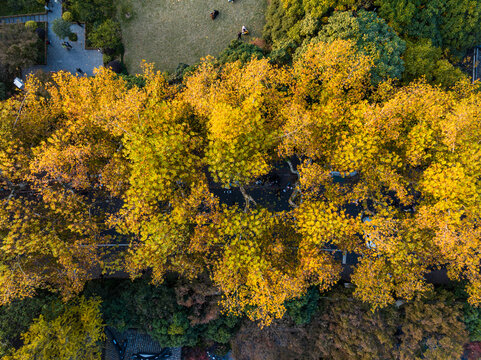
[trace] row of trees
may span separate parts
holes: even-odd
[[[424,276],[433,268],[445,267],[451,279],[466,280],[470,303],[478,304],[481,300],[480,256],[476,250],[480,245],[480,137],[477,85],[462,83],[448,91],[419,82],[398,89],[388,82],[372,86],[372,58],[358,53],[354,43],[340,40],[308,46],[290,67],[278,68],[264,59],[255,59],[242,66],[240,62],[227,63],[220,69],[207,59],[181,86],[168,85],[163,76],[145,65],[145,87],[132,86],[103,68],[91,79],[59,72],[49,84],[30,77],[24,94],[0,104],[0,168],[3,205],[0,209],[0,299],[2,304],[34,294],[37,288],[57,289],[67,298],[81,291],[86,280],[96,276],[99,263],[107,270],[124,269],[134,278],[151,268],[155,285],[161,283],[170,271],[191,279],[206,273],[222,293],[224,310],[233,314],[245,314],[266,324],[285,313],[284,301],[303,294],[312,284],[325,291],[340,279],[341,262],[322,249],[333,246],[344,252],[355,252],[361,256],[352,276],[356,297],[380,309],[400,298],[408,300],[431,289]],[[289,160],[300,177],[290,198],[291,210],[273,213],[251,196],[249,186],[272,170],[276,162]],[[246,202],[229,207],[211,192],[216,185],[240,190]],[[103,253],[98,244],[127,240],[130,244],[128,251]],[[332,171],[358,174],[345,183],[333,182]]]
[[[367,305],[352,297],[352,290],[339,287],[320,295],[316,288],[310,288],[307,294],[286,303],[287,311],[283,318],[262,329],[244,318],[221,316],[217,302],[219,295],[206,279],[194,283],[172,278],[163,285],[154,288],[144,280],[131,282],[126,279],[90,281],[82,295],[66,303],[50,294],[14,302],[0,308],[0,357],[5,360],[58,358],[62,360],[99,359],[103,343],[105,325],[120,331],[132,327],[149,334],[164,347],[183,347],[186,353],[198,353],[207,348],[220,355],[231,349],[236,359],[330,359],[459,359],[467,348],[468,359],[477,359],[481,353],[475,350],[476,341],[467,345],[468,340],[478,340],[481,328],[480,311],[464,303],[462,293],[439,289],[409,303],[402,303],[372,312]],[[191,359],[204,359],[200,356]]]
[[[451,86],[464,76],[460,69],[452,65],[458,64],[468,49],[478,45],[481,40],[481,34],[479,30],[481,23],[481,6],[478,2],[470,0],[461,1],[445,0],[434,1],[422,0],[339,0],[331,1],[293,0],[274,0],[269,3],[266,15],[266,25],[264,29],[264,37],[272,46],[271,58],[278,62],[288,62],[304,46],[313,41],[330,41],[339,38],[356,42],[358,51],[373,56],[376,64],[373,80],[392,78],[402,79],[406,83],[424,75],[428,81],[445,86]]]

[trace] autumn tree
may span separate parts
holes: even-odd
[[[125,165],[120,156],[122,128],[135,113],[135,102],[141,99],[137,90],[125,91],[125,83],[115,78],[113,74],[104,70],[92,78],[79,78],[63,73],[57,73],[47,88],[48,99],[39,94],[39,82],[32,77],[27,83],[24,98],[13,98],[1,104],[1,124],[2,138],[0,154],[1,178],[4,191],[2,195],[3,203],[0,219],[1,232],[1,302],[5,303],[15,298],[32,295],[37,287],[45,287],[60,291],[67,298],[81,290],[85,281],[94,275],[93,269],[99,265],[100,256],[95,244],[109,242],[111,238],[103,232],[108,228],[104,218],[113,210],[110,196],[117,196],[122,187]]]
[[[255,204],[255,200],[246,192],[245,186],[257,178],[268,173],[272,167],[272,161],[275,156],[274,150],[279,140],[278,130],[282,116],[279,112],[279,106],[283,101],[284,93],[282,88],[288,81],[285,70],[275,68],[265,59],[249,61],[244,67],[239,61],[225,64],[219,71],[207,59],[195,73],[186,80],[186,89],[183,94],[185,101],[190,104],[206,130],[207,147],[205,151],[205,161],[214,180],[225,187],[238,187],[244,196],[247,209],[251,203]]]
[[[57,314],[52,313],[52,318],[47,318],[41,315],[31,324],[27,332],[22,335],[23,345],[10,356],[3,357],[6,360],[20,360],[39,359],[46,360],[55,358],[63,360],[78,360],[82,359],[91,360],[100,360],[101,356],[101,352],[100,341],[104,340],[103,323],[100,311],[100,300],[96,299],[87,300],[81,297],[61,307]]]
[[[446,292],[439,292],[437,295],[431,294],[427,299],[423,300],[418,299],[411,303],[406,304],[402,310],[403,313],[400,321],[401,333],[399,341],[400,345],[396,352],[396,358],[400,360],[415,359],[437,359],[441,360],[448,359],[460,358],[464,351],[463,345],[468,341],[468,335],[464,325],[460,319],[461,315],[461,306],[453,301]]]
[[[316,337],[316,347],[322,359],[381,359],[385,360],[396,359],[394,353],[397,344],[395,335],[399,317],[395,308],[389,308],[379,311],[373,312],[369,310],[369,306],[360,302],[352,297],[349,291],[337,291],[329,292],[326,298],[322,299],[323,309],[317,322],[313,324],[312,332]]]

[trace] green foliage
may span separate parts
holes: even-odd
[[[283,5],[282,0],[271,0],[268,5],[266,12],[266,23],[263,32],[263,37],[269,42],[273,44],[273,50],[277,49],[279,43],[288,39],[287,33],[297,22],[301,20],[304,15],[303,11],[299,8],[298,11],[290,11],[288,15],[284,6]]]
[[[68,8],[70,12],[72,12],[73,17],[75,20],[82,21],[90,23],[94,25],[98,25],[106,20],[114,17],[115,13],[115,9],[114,2],[110,0],[71,0]]]
[[[373,1],[367,0],[273,0],[269,2],[266,12],[266,24],[263,32],[263,36],[268,42],[272,43],[274,50],[282,48],[281,44],[286,43],[293,42],[298,45],[316,35],[320,27],[323,17],[327,16],[333,9],[342,11],[349,10],[354,10],[363,7],[369,8]]]
[[[69,11],[67,11],[62,14],[62,18],[64,21],[71,22],[73,21],[73,16],[71,12]]]
[[[140,329],[148,333],[163,346],[194,346],[198,344],[213,341],[224,344],[228,343],[237,330],[239,319],[234,317],[216,317],[210,320],[202,320],[197,307],[180,305],[178,297],[174,288],[175,284],[155,286],[150,285],[146,280],[137,280],[133,282],[125,280],[108,280],[106,281],[93,281],[88,283],[84,293],[89,296],[98,295],[103,299],[102,306],[103,317],[107,325],[120,330],[124,330],[131,327]]]
[[[405,52],[406,45],[386,23],[383,19],[377,17],[375,13],[362,10],[355,15],[351,12],[335,12],[329,19],[327,25],[323,27],[318,36],[311,40],[310,43],[325,42],[331,42],[338,39],[354,41],[360,53],[370,56],[374,61],[374,66],[372,70],[372,79],[375,84],[388,78],[395,78],[400,79],[404,70],[404,65],[401,55]],[[300,52],[304,51],[306,44],[298,50]]]
[[[72,32],[70,28],[71,24],[63,19],[62,18],[58,18],[53,21],[52,27],[52,31],[61,39],[64,39],[69,37]]]
[[[449,48],[452,53],[459,55],[464,54],[465,50],[479,43],[481,39],[481,2],[473,0],[376,0],[376,5],[380,7],[379,10],[380,15],[387,20],[392,27],[399,33],[406,37],[417,38],[429,38],[435,47]]]
[[[404,56],[405,66],[404,80],[408,82],[424,76],[429,83],[435,84],[439,84],[445,87],[453,86],[457,82],[468,77],[459,69],[455,67],[446,59],[444,59],[441,48],[433,46],[431,39],[421,39],[415,42],[408,41],[406,52]]]
[[[306,324],[310,322],[313,315],[317,312],[318,308],[318,304],[320,295],[317,287],[311,287],[306,294],[296,299],[291,300],[286,302],[286,312],[294,322],[298,325]]]
[[[114,56],[107,54],[104,53],[102,56],[103,60],[103,64],[105,65],[107,64],[114,59]]]
[[[1,2],[0,12],[0,16],[11,15],[23,14],[36,13],[44,11],[44,6],[45,2],[40,3],[35,0],[6,0]]]
[[[183,63],[179,63],[175,70],[169,77],[169,82],[174,83],[180,83],[183,81],[184,71],[190,66],[187,64]]]
[[[133,75],[119,74],[119,75],[123,80],[127,82],[127,88],[129,89],[135,86],[139,88],[143,88],[146,84],[146,79],[143,77],[139,75]]]
[[[220,316],[220,317],[210,322],[205,325],[205,329],[203,335],[206,339],[222,344],[228,344],[231,339],[238,329],[240,322],[240,318],[232,316]]]
[[[470,341],[481,341],[481,308],[473,306],[465,302],[463,309],[464,318],[464,322],[469,333]]]
[[[78,35],[75,33],[70,33],[68,37],[70,41],[74,42],[78,40]]]
[[[253,58],[260,59],[264,57],[262,50],[257,46],[242,41],[236,40],[232,40],[228,47],[221,52],[217,58],[217,62],[221,65],[227,63],[234,62],[238,60],[243,64],[249,61]]]
[[[122,43],[121,42],[121,31],[120,24],[110,19],[108,19],[98,26],[94,28],[89,37],[90,40],[93,46],[97,48],[107,49],[111,49],[118,53],[120,51]]]
[[[25,27],[30,30],[35,30],[38,26],[38,25],[35,21],[31,20],[25,23]]]

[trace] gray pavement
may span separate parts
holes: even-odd
[[[48,40],[51,42],[47,49],[47,65],[39,65],[25,70],[23,74],[24,78],[28,74],[40,69],[46,72],[54,72],[62,70],[75,74],[78,67],[86,74],[90,76],[93,75],[93,70],[103,65],[102,54],[96,50],[85,50],[85,25],[81,26],[74,24],[71,27],[72,32],[76,33],[78,37],[78,41],[74,42],[64,39],[60,39],[53,33],[52,28],[53,20],[61,17],[61,5],[60,1],[51,0],[49,8],[53,11],[41,16],[45,17],[41,21],[48,21]],[[71,50],[64,49],[61,45],[64,40],[69,42],[72,46]]]

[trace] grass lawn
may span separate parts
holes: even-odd
[[[179,63],[194,64],[207,55],[217,56],[236,36],[244,24],[251,34],[243,39],[261,37],[264,24],[264,16],[266,4],[266,0],[235,0],[232,4],[226,0],[123,0],[125,5],[127,1],[133,9],[131,19],[123,21],[122,27],[125,50],[124,60],[130,73],[140,73],[140,63],[142,59],[155,63],[158,70],[173,72]],[[215,9],[220,12],[217,18],[213,21],[208,14]]]

